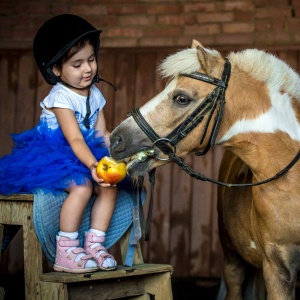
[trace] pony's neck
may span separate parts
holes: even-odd
[[[274,134],[266,133],[251,133],[235,136],[229,143],[225,143],[224,146],[227,147],[245,162],[251,169],[257,181],[264,180],[271,177],[287,166],[299,151],[299,142],[292,139],[286,133],[278,132]],[[293,167],[298,169],[297,173],[300,175],[300,162]]]

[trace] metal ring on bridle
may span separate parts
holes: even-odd
[[[173,155],[174,154],[176,153],[176,149],[175,145],[172,145],[170,140],[167,138],[161,138],[157,139],[157,140],[153,142],[152,149],[157,143],[162,141],[165,144],[163,145],[169,144],[168,146],[172,151]],[[160,157],[155,154],[154,153],[154,157],[159,160],[164,161],[170,160],[170,158],[169,157],[165,158]],[[161,151],[161,147],[160,146],[156,146],[160,149]]]

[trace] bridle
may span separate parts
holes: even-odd
[[[147,151],[149,157],[154,157],[159,160],[170,160],[178,165],[193,178],[203,181],[206,181],[223,186],[230,187],[247,187],[261,185],[277,179],[290,170],[295,163],[300,159],[300,150],[288,165],[270,178],[260,181],[252,183],[227,183],[209,178],[191,168],[191,167],[184,163],[183,159],[176,155],[176,144],[182,139],[198,125],[203,121],[205,116],[208,115],[200,141],[201,146],[207,134],[209,126],[213,119],[214,112],[216,111],[216,115],[213,122],[212,128],[208,142],[204,150],[194,153],[199,156],[206,154],[215,143],[222,118],[225,101],[225,94],[231,72],[231,63],[226,59],[223,70],[222,78],[218,79],[199,72],[195,72],[188,74],[180,74],[183,76],[202,81],[216,86],[216,88],[210,93],[207,96],[189,116],[166,137],[160,137],[143,117],[139,109],[135,107],[130,114],[141,129],[149,138],[153,143],[151,149]],[[145,226],[145,239],[147,242],[150,238],[150,226],[152,215],[153,198],[155,179],[155,168],[149,174],[149,178],[151,185],[151,192],[149,208],[147,220]],[[163,158],[156,155],[154,148],[159,148],[167,157]]]
[[[149,138],[153,142],[152,149],[156,146],[165,154],[167,155],[167,158],[162,158],[156,155],[154,151],[149,151],[149,156],[152,156],[160,160],[169,160],[174,162],[192,177],[202,181],[207,181],[216,184],[228,187],[255,186],[267,183],[278,178],[287,172],[300,158],[300,150],[288,165],[270,178],[258,182],[237,184],[231,183],[225,183],[214,179],[208,178],[204,175],[191,169],[182,159],[176,155],[176,144],[201,122],[208,113],[208,117],[199,143],[202,144],[207,133],[209,125],[213,118],[213,113],[217,110],[208,143],[203,151],[199,151],[195,153],[197,156],[206,154],[210,148],[214,145],[222,118],[224,105],[225,105],[225,93],[231,73],[231,63],[226,59],[223,71],[222,78],[218,79],[199,72],[195,72],[188,74],[180,74],[183,76],[202,81],[217,86],[182,123],[178,126],[167,136],[162,138],[158,135],[144,118],[138,108],[134,108],[130,114],[141,129]]]

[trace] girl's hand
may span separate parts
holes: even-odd
[[[98,164],[97,160],[96,162],[93,163],[90,167],[91,174],[93,179],[97,184],[102,186],[103,187],[107,187],[116,186],[114,185],[110,185],[112,184],[106,183],[105,184],[104,179],[98,177],[96,172],[96,168]]]

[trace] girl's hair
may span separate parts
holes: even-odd
[[[62,70],[62,68],[63,64],[69,60],[70,58],[83,49],[86,45],[90,45],[93,46],[93,44],[91,40],[87,38],[79,41],[70,48],[59,60],[55,62],[54,66],[60,70]]]

